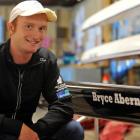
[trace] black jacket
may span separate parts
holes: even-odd
[[[0,133],[5,134],[9,134],[14,135],[18,137],[20,132],[21,128],[23,122],[33,129],[38,133],[40,137],[50,136],[54,134],[62,125],[71,120],[73,116],[73,112],[71,100],[71,96],[60,76],[55,56],[49,51],[44,48],[40,48],[37,52],[33,54],[32,58],[28,64],[24,65],[18,65],[14,63],[11,56],[9,52],[10,44],[10,40],[0,46]],[[41,93],[49,103],[48,112],[44,117],[40,119],[34,125],[32,122],[32,116],[36,109]]]

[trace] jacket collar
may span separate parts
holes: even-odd
[[[10,53],[10,38],[9,41],[8,39],[4,45],[3,43],[4,47],[4,55],[6,56],[6,60],[11,63],[15,64],[13,60],[12,55]],[[27,65],[30,66],[36,65],[42,63],[41,59],[39,55],[39,50],[38,48],[37,52],[36,52],[32,55],[31,59],[28,63]]]

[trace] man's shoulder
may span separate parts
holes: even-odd
[[[7,48],[9,48],[10,44],[10,39],[9,39],[1,43],[0,44],[0,52],[2,52]]]
[[[0,47],[2,47],[4,44],[5,43],[0,43]]]
[[[50,61],[55,61],[56,59],[56,58],[55,54],[51,51],[45,48],[40,48],[38,51],[39,56],[44,58],[45,59],[52,60]]]
[[[0,43],[0,52],[2,52],[4,48],[4,45],[7,43],[3,42],[5,43]]]

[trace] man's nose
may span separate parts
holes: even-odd
[[[36,39],[41,38],[43,37],[43,33],[38,29],[34,29],[33,34],[34,38],[38,38]]]

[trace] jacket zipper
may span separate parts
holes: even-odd
[[[19,75],[19,79],[17,93],[17,102],[16,106],[15,111],[12,116],[11,118],[13,119],[17,118],[16,117],[17,112],[20,107],[21,103],[21,92],[22,84],[24,73],[24,71],[20,72],[22,71],[18,70]],[[44,62],[38,62],[40,63],[33,64],[31,67],[38,65]]]
[[[17,92],[17,102],[15,110],[15,112],[12,116],[12,119],[15,119],[16,117],[17,112],[20,107],[21,103],[21,93],[22,83],[23,79],[24,71],[22,73],[19,69],[18,71],[19,75],[18,87]]]

